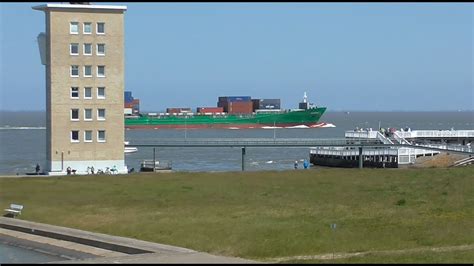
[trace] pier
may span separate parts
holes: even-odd
[[[313,147],[310,152],[310,161],[314,164],[328,166],[351,167],[356,167],[357,161],[360,169],[364,166],[375,167],[386,167],[395,168],[401,165],[415,164],[416,158],[423,156],[434,156],[443,151],[450,152],[461,153],[471,156],[474,152],[471,146],[471,141],[474,140],[474,130],[417,130],[413,131],[409,130],[403,130],[383,133],[379,131],[367,130],[345,131],[345,136],[348,141],[359,142],[371,140],[376,140],[380,143],[384,144],[386,148],[372,147],[363,151],[361,146],[358,151],[352,147],[331,147],[327,146]]]
[[[135,142],[124,146],[143,147],[148,147],[152,148],[159,147],[240,147],[242,155],[242,171],[245,171],[245,156],[247,147],[306,147],[311,148],[310,154],[324,154],[326,156],[333,151],[333,156],[343,156],[344,160],[357,157],[358,166],[361,168],[365,165],[370,167],[370,163],[362,163],[365,161],[371,161],[384,165],[389,166],[393,163],[402,163],[411,158],[416,158],[416,152],[412,154],[412,150],[421,150],[426,153],[434,154],[440,151],[447,151],[469,155],[473,155],[474,152],[470,146],[448,145],[423,145],[405,140],[393,141],[384,137],[377,131],[368,131],[364,132],[354,132],[353,137],[339,138],[306,138],[304,139],[290,138],[190,138],[180,139],[170,138],[151,140],[143,140],[139,142]],[[391,151],[383,151],[383,150],[391,149]],[[397,156],[396,160],[392,156]]]

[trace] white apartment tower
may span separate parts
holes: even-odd
[[[46,66],[47,156],[47,165],[43,168],[50,174],[64,174],[69,166],[80,174],[86,174],[89,167],[104,170],[108,167],[117,169],[119,173],[127,173],[124,157],[124,16],[126,6],[91,5],[87,2],[72,2],[67,4],[60,3],[48,4],[33,7],[33,9],[45,12],[46,30],[38,36],[42,64]]]

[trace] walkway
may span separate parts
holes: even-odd
[[[79,252],[91,254],[100,257],[77,260],[62,261],[59,263],[258,263],[260,262],[231,257],[217,256],[207,253],[179,247],[138,240],[130,238],[120,237],[74,229],[3,217],[0,217],[0,235],[4,235],[59,247],[66,248]]]

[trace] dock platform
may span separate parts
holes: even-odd
[[[310,162],[315,165],[345,167],[355,167],[396,168],[400,165],[405,165],[414,164],[417,157],[434,156],[444,150],[449,151],[460,151],[468,153],[473,153],[471,143],[474,139],[474,130],[404,130],[388,132],[375,131],[371,130],[355,130],[345,132],[345,137],[348,142],[359,142],[374,141],[387,146],[385,147],[370,147],[358,148],[349,146],[345,147],[340,147],[320,146],[311,148],[310,153]]]

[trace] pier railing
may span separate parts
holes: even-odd
[[[393,135],[394,138],[398,143],[403,144],[412,144],[408,141],[403,137],[398,133],[400,132],[394,132]]]
[[[444,150],[449,151],[457,151],[465,153],[474,153],[474,151],[473,147],[465,145],[461,145],[443,144],[416,144],[411,146],[414,148],[418,148],[416,149],[423,148],[428,149],[432,148]]]
[[[337,156],[359,156],[360,154],[359,150],[357,149],[328,149],[324,147],[315,147],[310,150],[310,154],[328,155]],[[397,149],[380,149],[370,148],[366,148],[362,150],[362,155],[367,156],[373,156],[390,155],[394,155],[394,156],[398,155],[398,153]]]
[[[413,131],[395,131],[403,138],[474,138],[474,130],[415,130]]]
[[[296,147],[327,146],[350,146],[383,145],[378,139],[361,139],[331,138],[325,139],[321,138],[315,139],[289,138],[211,138],[213,139],[205,138],[195,138],[179,139],[168,138],[164,139],[144,140],[134,143],[131,145],[138,147],[219,147]]]
[[[308,139],[286,138],[219,138],[218,139],[200,138],[177,139],[171,138],[161,138],[157,139],[141,140],[125,146],[144,147],[322,147],[363,147],[368,148],[383,147],[406,148],[445,151],[449,151],[473,154],[474,150],[470,146],[466,145],[427,144],[391,143],[383,143],[377,138],[372,139],[368,138],[318,138]],[[375,138],[379,132],[374,131]]]

